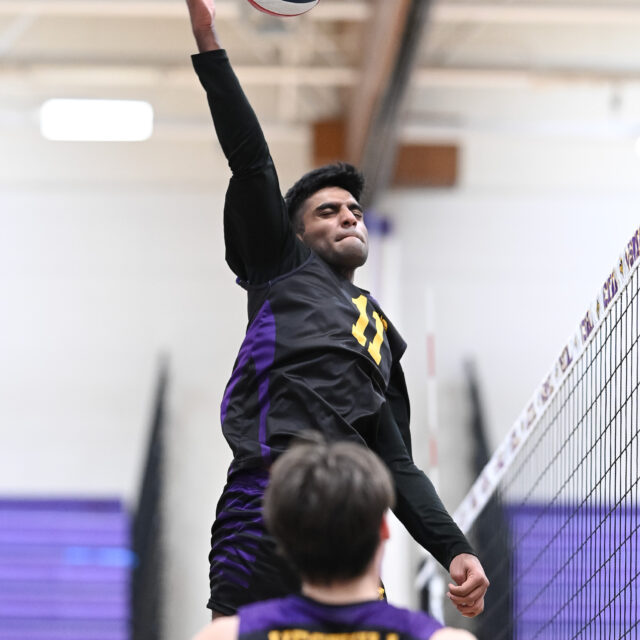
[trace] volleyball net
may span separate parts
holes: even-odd
[[[640,228],[628,243],[615,266],[546,377],[453,516],[477,549],[491,583],[484,614],[477,619],[475,631],[480,639],[640,638],[640,582],[639,437],[640,318],[638,305],[640,246]]]

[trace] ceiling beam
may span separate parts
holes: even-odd
[[[200,91],[200,86],[191,66],[121,65],[62,64],[20,64],[4,63],[0,69],[0,78],[3,84],[13,83],[45,88],[54,87],[59,89],[79,87],[100,87],[111,88],[167,86],[192,86]],[[243,85],[284,87],[291,86],[314,87],[351,87],[356,83],[357,71],[346,67],[266,66],[245,66],[239,65],[233,68]]]
[[[640,23],[640,7],[618,4],[611,2],[596,4],[577,3],[537,4],[530,2],[511,4],[492,2],[441,2],[434,3],[431,19],[437,23],[477,23],[551,25],[623,25]]]
[[[93,63],[17,63],[5,61],[0,68],[1,83],[17,83],[34,87],[103,87],[107,88],[167,86],[200,88],[191,67],[186,65],[117,64]],[[411,86],[415,89],[441,88],[482,89],[502,88],[509,89],[539,89],[590,85],[594,86],[637,85],[640,81],[640,70],[547,69],[484,67],[479,68],[449,67],[418,67],[411,72]],[[353,67],[254,65],[235,65],[234,69],[244,85],[248,86],[352,88],[355,94],[354,103],[362,99],[359,93],[362,81],[360,71]]]
[[[35,87],[103,87],[107,88],[167,86],[200,88],[190,66],[150,65],[131,64],[125,65],[110,64],[18,63],[4,62],[0,68],[0,81]],[[582,69],[535,70],[527,68],[461,68],[421,67],[413,70],[411,77],[411,86],[416,89],[442,88],[481,89],[503,88],[510,89],[539,89],[590,85],[594,86],[633,85],[640,83],[640,69],[627,71]],[[352,88],[357,93],[361,85],[360,73],[356,68],[345,67],[236,65],[234,69],[244,85],[248,86]]]
[[[500,23],[624,25],[640,23],[640,7],[613,2],[597,4],[559,2],[555,4],[538,4],[531,2],[512,4],[497,2],[441,1],[433,3],[431,21],[441,23]],[[1,0],[0,5],[0,15],[20,15],[28,13],[44,16],[70,16],[131,17],[186,18],[186,11],[182,1],[174,0],[28,0]],[[314,21],[366,21],[372,16],[372,4],[362,0],[322,0],[321,4],[303,18]],[[219,0],[216,5],[219,19],[238,19],[245,15],[244,8],[238,3],[231,0]]]
[[[421,67],[413,71],[412,86],[416,88],[432,88],[491,89],[495,88],[516,89],[556,89],[563,87],[615,85],[636,84],[640,82],[640,69],[622,71],[617,69],[605,70],[586,68],[558,68],[550,69],[484,67],[480,68],[448,67]]]
[[[369,46],[363,58],[362,79],[353,92],[351,102],[352,106],[347,118],[346,150],[348,159],[362,169],[366,176],[369,185],[364,204],[369,207],[390,182],[396,153],[397,129],[400,105],[407,88],[417,52],[420,39],[425,29],[430,0],[378,0],[365,38]]]
[[[371,132],[376,111],[390,82],[390,77],[395,67],[412,0],[378,0],[369,24],[365,28],[366,36],[363,41],[368,45],[363,57],[360,79],[352,94],[350,111],[347,115],[347,136],[345,148],[349,161],[357,165],[362,164],[368,138]]]
[[[183,1],[149,0],[28,0],[1,0],[0,5],[0,15],[11,15],[34,14],[40,16],[73,17],[117,17],[164,18],[187,19],[188,13]],[[367,20],[370,14],[370,5],[362,0],[351,0],[347,2],[338,0],[323,0],[320,6],[303,18],[314,21],[354,21],[359,22]],[[241,19],[247,14],[239,3],[228,0],[221,0],[215,4],[218,19],[227,20]]]

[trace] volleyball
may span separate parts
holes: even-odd
[[[310,10],[318,4],[319,0],[247,0],[251,5],[257,9],[265,13],[276,16],[287,17],[298,16]]]

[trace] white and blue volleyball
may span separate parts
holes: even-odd
[[[317,5],[320,0],[248,0],[249,3],[257,9],[265,13],[276,16],[288,17],[297,16],[307,12]]]

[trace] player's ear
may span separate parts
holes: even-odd
[[[305,216],[307,201],[305,201],[296,211],[291,218],[291,222],[297,237],[299,240],[303,241],[305,230]]]
[[[382,518],[380,529],[380,540],[388,540],[390,537],[390,530],[387,519],[387,514],[385,513]]]

